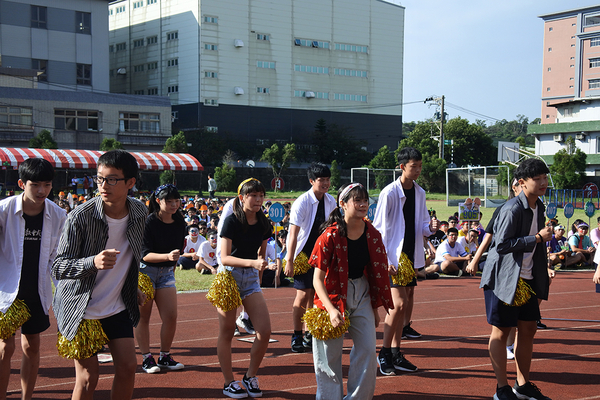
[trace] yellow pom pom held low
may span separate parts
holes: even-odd
[[[214,306],[226,312],[233,310],[241,306],[242,302],[240,294],[236,283],[231,271],[226,270],[217,274],[212,283],[206,297]]]
[[[31,317],[29,309],[23,301],[19,299],[16,299],[7,310],[5,313],[0,312],[0,339],[6,340],[13,336],[18,328],[19,328]]]
[[[398,267],[398,272],[392,276],[392,282],[397,285],[401,286],[405,286],[409,284],[414,279],[415,275],[413,264],[404,252],[402,252],[399,260]]]
[[[311,268],[311,267],[308,261],[308,257],[304,252],[300,252],[293,262],[294,268],[294,275],[301,275],[307,273]],[[283,259],[283,269],[285,269],[286,263],[285,259],[284,261]]]
[[[325,341],[326,340],[335,339],[341,337],[348,329],[350,325],[350,320],[348,310],[344,314],[344,322],[341,326],[335,327],[331,324],[329,313],[325,310],[315,307],[306,311],[302,318],[302,319],[306,324],[308,330],[314,338]]]
[[[152,300],[154,297],[154,288],[150,278],[145,274],[141,272],[139,272],[138,281],[138,286],[141,291],[146,295],[146,300],[143,305],[145,305],[147,301]]]
[[[515,306],[519,307],[527,303],[531,299],[531,294],[535,294],[535,293],[529,284],[525,282],[522,278],[519,278],[515,295],[514,299],[512,304],[503,303],[506,305],[511,306]]]
[[[102,328],[101,323],[97,320],[93,320],[83,319],[79,326],[75,337],[70,341],[65,338],[60,332],[58,333],[57,348],[60,355],[65,358],[79,360],[88,358],[96,354],[109,340]]]

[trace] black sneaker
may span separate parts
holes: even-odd
[[[542,320],[538,320],[536,321],[537,327],[537,329],[547,329],[547,325],[545,325],[545,324],[540,321]]]
[[[505,386],[498,388],[493,398],[495,400],[517,400],[518,398],[514,393],[512,389],[509,385],[505,385]]]
[[[236,319],[236,323],[238,327],[244,329],[248,334],[253,335],[256,333],[251,322],[249,318],[248,319],[242,318],[242,317],[241,313],[240,316]]]
[[[170,354],[167,355],[159,357],[157,364],[161,369],[164,368],[171,370],[179,370],[184,368],[184,365],[180,363],[175,361]]]
[[[385,353],[381,351],[378,356],[377,361],[379,366],[380,372],[384,375],[395,375],[395,368],[392,360],[392,356],[391,352]]]
[[[262,397],[262,392],[259,387],[258,382],[258,378],[256,377],[247,378],[245,374],[243,378],[243,383],[250,397]]]
[[[302,353],[306,350],[304,346],[304,339],[302,334],[293,334],[292,337],[291,344],[291,348],[292,352],[298,353]]]
[[[150,356],[143,360],[142,364],[142,368],[145,372],[150,374],[159,373],[160,369],[152,356]]]
[[[536,385],[531,382],[527,382],[521,386],[518,385],[518,382],[516,382],[512,390],[518,399],[527,400],[551,400],[550,398],[542,394]]]
[[[313,340],[312,335],[307,330],[303,336],[303,345],[306,351],[310,351],[312,350],[312,346]]]
[[[418,370],[418,368],[404,357],[401,352],[399,352],[393,357],[392,361],[393,363],[393,367],[397,370],[408,372],[414,372]]]
[[[248,397],[248,393],[240,386],[239,381],[233,381],[226,385],[224,386],[223,393],[225,395],[232,398],[244,398]]]
[[[404,326],[403,331],[402,338],[409,338],[414,339],[419,338],[423,336],[411,327],[412,320],[408,325]]]
[[[427,273],[426,275],[426,279],[429,280],[433,280],[438,279],[440,275],[436,272],[431,272],[433,273]]]

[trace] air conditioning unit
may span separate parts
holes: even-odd
[[[122,75],[126,75],[127,71],[126,72],[126,68],[122,67],[117,69],[117,74]]]
[[[242,87],[237,86],[235,87],[234,88],[234,94],[237,95],[243,95],[244,93],[244,91]]]
[[[313,98],[315,97],[315,93],[312,91],[306,91],[305,93],[305,97],[308,98]]]
[[[237,48],[243,47],[244,45],[244,44],[243,40],[237,39],[235,39],[234,42],[234,46]]]
[[[582,133],[576,134],[576,140],[578,140],[582,141],[586,139],[586,134],[584,132],[580,132]]]
[[[554,134],[553,138],[554,140],[554,141],[558,142],[562,142],[564,140],[563,135],[564,134]]]

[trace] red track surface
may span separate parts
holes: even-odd
[[[404,341],[402,345],[406,355],[420,369],[416,373],[385,377],[378,374],[375,399],[490,399],[495,391],[495,380],[486,348],[490,329],[486,322],[483,298],[478,278],[462,277],[418,282],[412,326],[424,335],[421,339]],[[600,399],[600,322],[554,321],[548,318],[600,320],[600,294],[595,293],[591,272],[560,272],[551,287],[550,301],[542,303],[542,314],[551,329],[538,331],[535,340],[531,379],[552,399]],[[226,398],[222,394],[223,379],[216,354],[218,324],[216,311],[205,298],[205,293],[183,293],[178,296],[179,306],[178,328],[172,350],[174,357],[186,365],[185,370],[148,375],[138,367],[134,399],[199,399]],[[260,383],[265,398],[306,400],[314,398],[316,390],[311,353],[295,354],[289,351],[291,328],[291,306],[295,293],[292,288],[264,289],[271,316],[272,338],[279,341],[270,345],[259,372]],[[74,381],[73,363],[58,356],[55,348],[56,328],[55,324],[42,336],[42,360],[34,398],[69,399]],[[248,366],[250,343],[233,340],[234,373],[240,380]],[[109,399],[112,382],[112,364],[103,364],[95,399]],[[15,353],[8,399],[20,398],[18,375],[20,353]],[[160,321],[155,309],[151,326],[151,345],[154,353],[158,352]],[[347,368],[351,340],[347,339],[344,364]],[[508,361],[509,378],[514,380],[514,361]],[[378,331],[378,345],[382,344],[382,327]]]

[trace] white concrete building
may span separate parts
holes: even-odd
[[[317,120],[322,117],[328,122],[353,128],[353,135],[369,142],[369,150],[376,150],[386,143],[394,149],[401,137],[404,7],[382,0],[180,0],[117,0],[109,4],[109,25],[110,89],[116,93],[167,95],[171,98],[176,119],[174,124],[176,129],[208,129],[233,133],[241,140],[254,144],[278,140],[298,142],[310,134]]]

